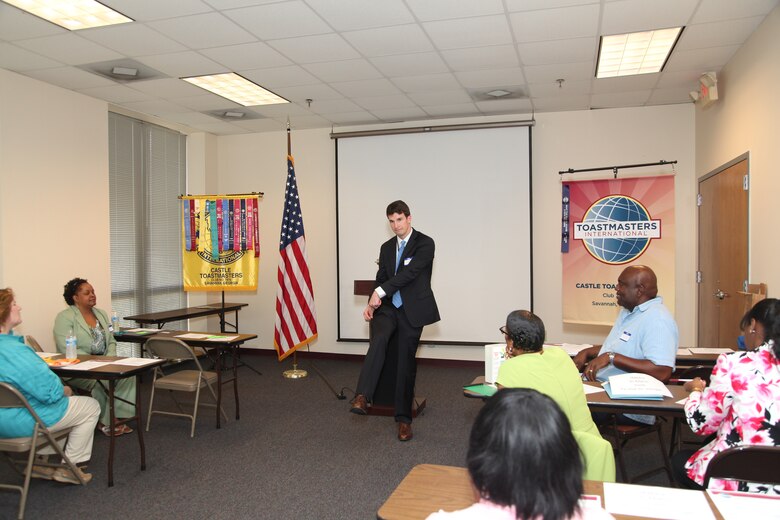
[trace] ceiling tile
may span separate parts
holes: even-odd
[[[321,116],[313,115],[291,115],[290,120],[291,130],[298,130],[310,128],[321,128],[330,126],[329,121]]]
[[[242,107],[242,105],[231,101],[221,96],[210,93],[198,96],[177,98],[176,102],[182,106],[199,112]]]
[[[371,63],[364,59],[356,59],[331,62],[325,62],[305,65],[304,68],[321,80],[327,82],[363,80],[381,78],[382,75]]]
[[[445,73],[441,74],[432,74],[392,78],[393,83],[403,91],[409,93],[421,93],[435,91],[440,91],[453,90],[459,88],[460,86],[454,75],[450,73]]]
[[[213,9],[201,0],[177,0],[174,2],[170,1],[150,0],[110,0],[111,8],[118,11],[128,17],[140,22],[171,18],[207,12]]]
[[[533,83],[529,84],[529,90],[534,99],[535,104],[536,98],[553,97],[561,97],[586,95],[591,93],[592,85],[590,80],[586,81],[565,81],[559,86],[557,82],[553,81],[542,83]]]
[[[358,104],[369,111],[397,108],[406,108],[416,106],[406,95],[395,95],[393,96],[382,96],[374,97],[356,98],[352,100]]]
[[[242,72],[243,76],[267,88],[274,88],[305,85],[319,84],[321,82],[317,78],[302,68],[296,65],[291,66],[243,71]]]
[[[318,100],[317,102],[313,102],[310,108],[312,112],[323,115],[328,115],[336,113],[352,113],[361,111],[360,107],[351,101],[346,99],[337,99],[333,100]]]
[[[124,58],[121,54],[85,39],[73,33],[67,33],[54,36],[36,38],[17,41],[18,45],[39,54],[64,63],[75,65]]]
[[[133,110],[147,114],[161,116],[169,114],[175,114],[189,112],[189,109],[168,101],[159,99],[154,100],[124,103],[123,106]]]
[[[731,45],[732,46],[715,47],[674,52],[663,69],[667,71],[698,70],[704,72],[711,70],[719,70],[735,53],[739,46]]]
[[[221,120],[214,117],[204,114],[196,112],[185,112],[187,113],[173,114],[168,114],[165,118],[184,125],[193,126],[201,124],[212,124]]]
[[[591,62],[581,62],[577,63],[527,66],[522,68],[526,78],[529,83],[539,83],[552,82],[560,78],[570,81],[589,80],[595,76],[595,65]]]
[[[657,84],[658,88],[687,88],[692,89],[697,86],[698,79],[701,75],[701,72],[697,71],[686,70],[684,71],[665,71],[661,73],[661,76]]]
[[[344,38],[352,44],[359,52],[368,57],[431,51],[433,47],[425,34],[418,25],[402,25],[390,27],[349,32],[343,33]]]
[[[191,125],[195,128],[216,135],[235,135],[247,132],[239,126],[215,120],[214,123]]]
[[[397,108],[384,110],[380,109],[371,111],[371,113],[380,119],[386,122],[405,121],[425,118],[429,115],[424,111],[417,107],[409,107],[407,108]]]
[[[406,54],[371,58],[370,61],[384,74],[389,77],[393,77],[429,73],[448,72],[449,70],[446,63],[442,60],[438,53],[432,52],[423,52],[425,53]]]
[[[25,74],[29,76],[46,82],[55,85],[74,90],[88,88],[115,85],[112,81],[95,74],[90,73],[74,67],[60,67],[62,68],[40,69],[41,70],[27,71]]]
[[[9,43],[0,43],[0,67],[17,72],[38,69],[60,67],[64,65],[62,63],[39,55],[35,53]]]
[[[658,81],[660,73],[646,74],[609,78],[594,79],[592,84],[593,88],[593,93],[609,93],[614,92],[637,91],[654,88]]]
[[[273,119],[254,119],[256,120],[240,121],[233,124],[237,126],[253,132],[262,132],[280,130],[285,128],[285,124]]]
[[[257,39],[223,15],[218,13],[207,13],[159,21],[149,22],[149,26],[183,44],[192,49],[198,49],[252,42]]]
[[[295,62],[301,64],[342,60],[359,58],[360,56],[342,37],[336,34],[308,36],[270,41],[269,44],[284,55]]]
[[[689,94],[690,91],[695,89],[679,88],[673,88],[671,89],[654,89],[646,104],[649,105],[672,104],[692,103],[693,101]]]
[[[69,31],[10,5],[0,2],[0,38],[7,41],[13,41],[19,39],[26,39],[59,34],[68,34]]]
[[[534,109],[537,111],[549,112],[558,111],[585,110],[590,108],[590,95],[577,95],[575,96],[565,96],[557,97],[535,98],[533,101]]]
[[[177,78],[230,72],[230,69],[213,61],[194,51],[186,51],[160,55],[137,58],[138,61],[147,65],[169,76]]]
[[[126,85],[131,88],[160,98],[171,99],[178,97],[192,97],[200,95],[204,95],[207,91],[182,80],[174,78],[164,78],[162,79],[156,79],[145,81],[139,81]]]
[[[466,116],[479,115],[480,113],[477,107],[472,103],[462,103],[460,104],[456,104],[433,106],[431,105],[422,107],[428,114],[434,117],[447,117]]]
[[[453,71],[463,71],[487,69],[495,69],[517,67],[519,64],[517,52],[513,45],[497,45],[499,46],[477,47],[464,49],[442,50],[442,55]]]
[[[518,11],[527,11],[543,9],[547,9],[580,5],[593,4],[598,4],[600,0],[506,0],[507,9],[511,12]]]
[[[400,90],[387,79],[381,79],[365,80],[346,82],[337,82],[331,83],[332,87],[340,92],[347,97],[358,97],[381,96],[399,94]]]
[[[729,0],[702,0],[701,4],[697,10],[693,18],[692,23],[700,23],[717,21],[755,16],[765,16],[777,6],[777,0],[741,0],[737,1]]]
[[[699,0],[655,0],[651,3],[644,0],[624,0],[613,2],[608,2],[604,4],[602,19],[601,35],[620,34],[637,31],[683,26],[689,22]]]
[[[675,52],[700,48],[742,44],[753,32],[763,20],[763,17],[752,17],[742,19],[708,23],[693,25],[686,27],[675,48]]]
[[[408,94],[408,97],[418,104],[426,109],[429,107],[444,105],[473,104],[471,98],[467,92],[462,89],[457,90],[430,92],[420,92]]]
[[[129,23],[99,28],[80,32],[83,37],[128,56],[139,56],[168,53],[186,50],[183,45],[142,24]]]
[[[314,11],[301,1],[284,2],[225,11],[225,15],[262,40],[267,40],[328,33],[333,31]]]
[[[364,0],[307,0],[307,4],[313,9],[332,27],[337,31],[345,31],[414,23],[414,18],[401,0],[384,0],[371,3],[369,7]]]
[[[530,99],[513,99],[505,100],[497,99],[499,100],[481,101],[476,103],[479,110],[484,114],[524,113],[532,111],[532,105]]]
[[[251,43],[204,49],[198,51],[202,54],[223,65],[228,69],[234,71],[285,66],[293,63],[262,41]]]
[[[475,47],[508,44],[514,43],[505,15],[490,16],[452,20],[428,22],[422,24],[431,39],[439,49],[453,49]]]
[[[203,0],[216,9],[232,9],[262,4],[276,3],[281,0]]]
[[[591,106],[594,108],[612,108],[634,106],[641,106],[645,104],[649,97],[651,90],[647,90],[636,92],[624,92],[597,94],[591,95]]]
[[[283,118],[289,115],[297,114],[306,115],[311,113],[310,111],[294,103],[287,104],[280,104],[249,107],[251,111],[268,118]]]
[[[511,14],[510,19],[516,40],[520,42],[543,41],[547,40],[566,39],[585,37],[594,37],[598,35],[600,6],[595,4],[555,9],[550,9]]]
[[[599,38],[576,38],[548,41],[532,42],[517,44],[521,60],[524,65],[539,65],[550,64],[583,62],[596,59],[597,55],[599,42]]]
[[[304,105],[306,99],[311,99],[315,101],[333,99],[342,99],[344,96],[329,86],[324,84],[318,84],[314,85],[281,87],[274,90],[274,92],[288,100]]]
[[[489,15],[502,14],[504,9],[502,0],[457,1],[456,3],[451,0],[406,0],[410,8],[419,20],[424,21],[440,20],[471,17]]]
[[[524,85],[526,81],[522,71],[518,66],[517,68],[499,69],[480,71],[468,71],[455,73],[456,77],[465,88],[471,88],[494,87],[512,85]]]
[[[138,101],[147,101],[153,98],[147,94],[130,88],[123,85],[115,85],[89,88],[79,90],[80,93],[93,97],[105,100],[109,102],[117,104],[122,103]]]
[[[369,123],[374,123],[378,121],[377,117],[366,111],[360,111],[356,112],[350,112],[330,114],[326,115],[327,119],[335,124],[346,125]]]

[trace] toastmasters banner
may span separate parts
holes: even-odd
[[[564,182],[562,192],[564,219],[562,238],[568,245],[568,253],[562,246],[563,290],[563,321],[570,323],[613,325],[618,309],[615,297],[615,287],[619,273],[629,265],[648,265],[657,274],[659,288],[658,295],[663,297],[665,305],[674,313],[674,251],[675,231],[674,208],[674,176]]]
[[[260,254],[259,235],[259,196],[232,196],[210,195],[206,196],[182,196],[182,207],[183,284],[185,291],[212,291],[255,290],[257,286],[258,263]]]

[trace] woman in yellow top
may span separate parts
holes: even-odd
[[[94,289],[86,279],[75,278],[65,284],[63,296],[69,307],[59,313],[56,318],[53,333],[58,352],[66,353],[66,337],[71,333],[76,337],[78,354],[116,356],[116,343],[107,313],[96,307],[96,298]],[[112,431],[109,427],[110,417],[107,390],[95,380],[85,379],[72,379],[67,382],[71,386],[90,391],[92,396],[99,402],[101,411],[100,430],[109,437]],[[134,377],[117,380],[115,391],[115,418],[127,418],[135,415],[134,403],[136,394]],[[113,432],[115,436],[132,432],[131,428],[125,424],[114,428]]]
[[[529,311],[517,310],[507,316],[506,325],[500,329],[506,340],[506,359],[499,368],[497,384],[501,387],[534,389],[552,398],[559,406],[567,417],[585,458],[585,478],[591,480],[602,480],[615,481],[614,457],[610,443],[602,438],[591,416],[584,393],[581,375],[569,355],[559,347],[543,348],[545,337],[545,328],[541,319]]]

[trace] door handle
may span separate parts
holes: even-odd
[[[718,289],[714,294],[714,298],[715,297],[720,300],[724,300],[727,297],[729,297],[729,294],[722,291],[723,290]]]

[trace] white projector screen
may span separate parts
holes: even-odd
[[[380,245],[392,236],[385,213],[386,206],[398,198],[410,205],[413,228],[432,237],[436,245],[432,282],[441,317],[441,322],[425,327],[421,341],[435,344],[490,343],[503,340],[498,330],[511,310],[532,308],[530,126],[509,127],[336,138],[337,176],[337,201],[339,341],[368,341],[368,326],[361,316],[368,297],[354,295],[354,280],[375,280]]]

